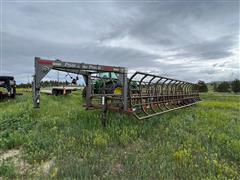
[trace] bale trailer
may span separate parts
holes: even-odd
[[[47,74],[51,70],[56,70],[69,73],[73,73],[78,75],[82,75],[86,85],[82,93],[86,101],[85,106],[87,110],[96,109],[102,109],[103,111],[102,124],[106,125],[106,115],[108,111],[115,111],[123,113],[131,114],[138,119],[144,119],[182,108],[188,107],[201,101],[198,90],[197,85],[189,82],[141,72],[135,72],[132,76],[128,78],[128,71],[126,67],[109,66],[93,64],[78,63],[72,62],[66,62],[59,60],[50,60],[37,57],[35,59],[35,72],[33,82],[33,100],[35,109],[40,107],[40,95],[41,81]]]

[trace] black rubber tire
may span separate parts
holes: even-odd
[[[72,90],[66,90],[66,95],[68,95],[72,93]]]
[[[54,89],[52,91],[52,95],[57,96],[58,96],[58,91]]]
[[[109,94],[113,94],[114,88],[114,84],[110,81],[111,82],[107,82],[105,86],[106,89],[106,93]]]

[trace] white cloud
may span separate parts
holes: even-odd
[[[181,2],[135,3],[131,2],[79,3],[9,3],[4,1],[3,12],[3,67],[5,74],[13,74],[18,75],[19,82],[26,81],[26,75],[33,74],[33,58],[37,56],[82,62],[125,66],[129,68],[130,74],[136,70],[156,73],[162,75],[167,75],[180,79],[192,81],[196,81],[200,79],[208,81],[226,79],[230,80],[239,76],[239,10],[237,2],[223,2],[219,3],[215,2]]]

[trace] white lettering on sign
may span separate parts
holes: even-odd
[[[89,65],[89,69],[97,69],[97,67],[93,65]]]
[[[65,67],[76,67],[76,64],[69,63],[65,63]]]
[[[119,68],[113,68],[114,71],[119,71]]]
[[[61,66],[61,63],[55,62],[53,62],[53,65],[56,66]]]

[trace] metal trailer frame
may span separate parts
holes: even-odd
[[[112,72],[119,73],[120,77],[119,78],[122,83],[124,88],[122,97],[124,102],[123,110],[126,111],[127,109],[127,68],[123,67],[109,66],[90,64],[80,63],[69,62],[65,62],[58,60],[54,60],[56,61],[50,60],[42,59],[38,57],[35,57],[35,73],[33,77],[33,95],[34,107],[39,109],[40,105],[40,88],[41,88],[40,84],[41,80],[45,77],[50,70],[56,70],[65,72],[78,74],[82,75],[85,81],[86,85],[86,108],[89,109],[92,107],[91,96],[92,87],[91,84],[91,75],[95,73],[104,72]]]
[[[33,100],[35,109],[40,107],[40,90],[41,86],[40,83],[50,70],[56,70],[71,73],[82,75],[86,84],[86,109],[102,109],[103,111],[102,121],[104,126],[106,123],[106,114],[108,110],[116,111],[120,112],[133,114],[138,119],[145,119],[174,110],[190,106],[200,101],[197,85],[192,83],[142,72],[135,72],[128,80],[128,71],[126,67],[109,66],[90,64],[69,62],[65,62],[58,60],[52,60],[42,59],[38,57],[35,57],[35,72],[33,82]],[[105,79],[113,81],[111,78],[102,78],[95,75],[102,72],[113,72],[118,74],[117,80],[121,85],[121,94],[114,94],[107,91]],[[95,78],[102,80],[104,84],[102,89],[100,89],[100,93],[94,93],[93,82]]]

